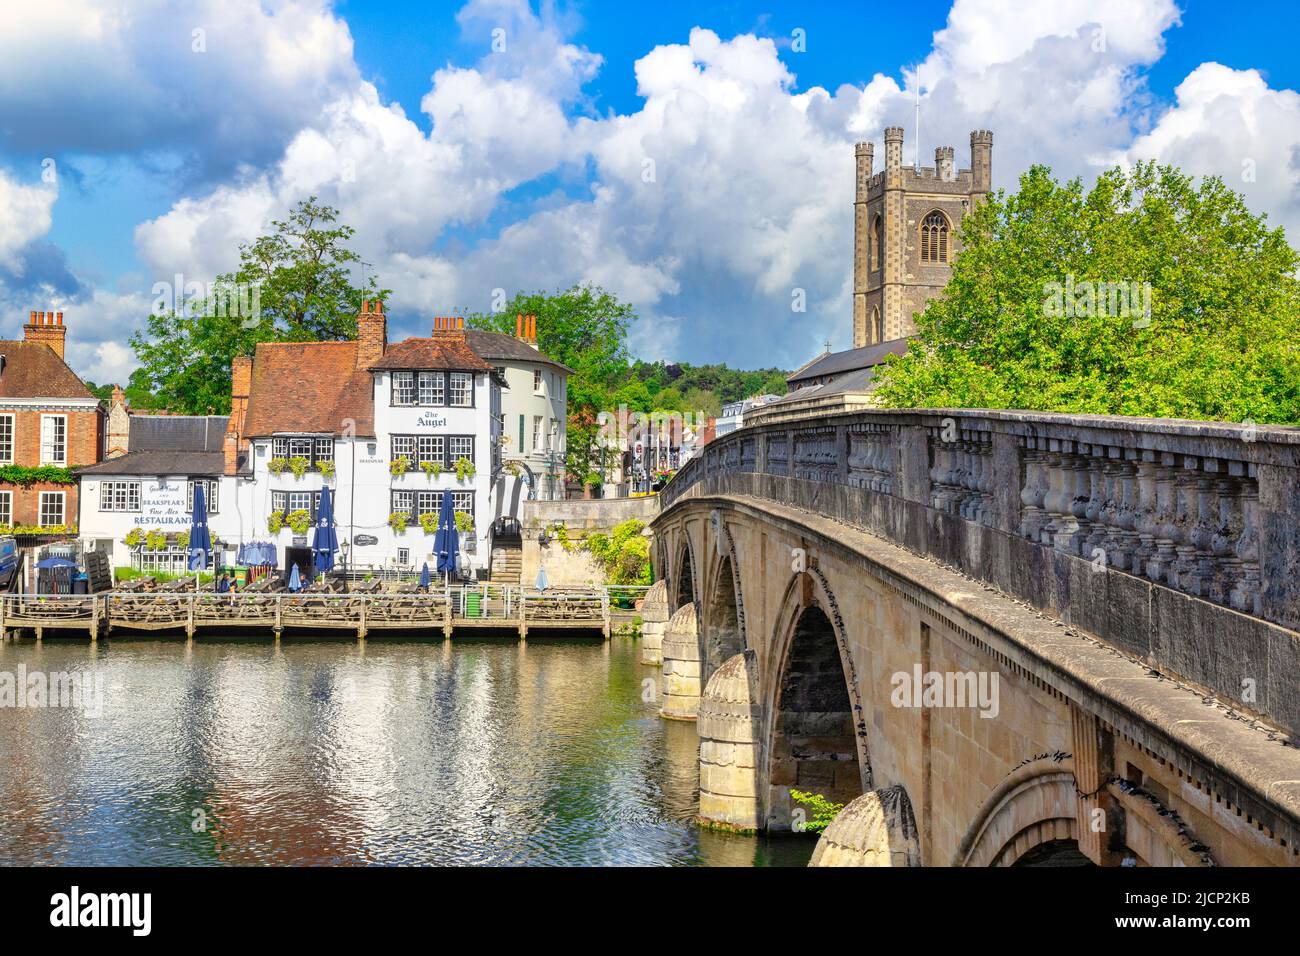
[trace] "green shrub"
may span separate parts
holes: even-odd
[[[792,800],[809,811],[809,818],[802,824],[801,832],[823,833],[838,813],[844,808],[845,804],[836,804],[819,794],[791,789],[790,794]]]

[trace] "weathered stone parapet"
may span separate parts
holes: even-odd
[[[837,815],[821,836],[808,866],[836,866],[882,867],[922,866],[917,824],[907,792],[900,784],[889,788],[870,791],[849,803]]]
[[[662,662],[662,643],[669,618],[669,609],[666,582],[662,579],[655,582],[647,591],[642,606],[640,615],[642,620],[641,635],[641,664],[660,666]]]
[[[692,601],[680,607],[669,621],[662,645],[662,704],[660,715],[669,719],[696,720],[701,692],[701,666],[696,608]]]
[[[762,720],[761,704],[759,700],[757,659],[754,650],[746,650],[723,663],[709,680],[699,703],[697,728],[700,740],[700,779],[699,816],[702,822],[744,831],[757,830],[759,826],[758,773]]]

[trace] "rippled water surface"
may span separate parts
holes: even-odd
[[[691,822],[697,807],[698,745],[694,725],[659,720],[654,702],[643,702],[643,681],[658,673],[637,663],[638,645],[631,641],[386,642],[351,643],[286,637],[277,645],[269,640],[140,640],[13,642],[0,645],[0,673],[93,671],[103,676],[104,710],[97,719],[74,710],[0,708],[0,863],[217,864],[803,865],[813,846],[805,837],[759,839],[701,831]]]

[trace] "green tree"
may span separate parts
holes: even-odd
[[[880,376],[877,395],[894,407],[985,407],[1277,423],[1300,423],[1300,287],[1295,274],[1300,261],[1280,228],[1272,229],[1217,177],[1206,178],[1198,185],[1174,167],[1146,163],[1105,172],[1087,192],[1079,180],[1058,184],[1045,166],[1034,166],[1022,176],[1017,194],[992,196],[962,221],[962,248],[945,291],[917,319],[918,332],[905,356],[891,360]]]
[[[172,411],[193,414],[228,411],[230,406],[230,368],[233,357],[252,354],[257,342],[348,339],[356,336],[356,317],[364,298],[383,298],[388,292],[378,287],[374,276],[354,286],[349,269],[361,260],[347,245],[356,230],[337,222],[337,211],[311,197],[298,203],[285,221],[273,221],[273,232],[239,248],[239,269],[217,277],[210,294],[179,309],[156,308],[143,329],[130,339],[140,363],[138,388]],[[257,314],[247,314],[255,301]]]
[[[600,412],[617,413],[614,394],[626,381],[629,359],[626,343],[627,333],[636,316],[634,308],[595,285],[576,285],[563,291],[518,293],[497,313],[469,313],[466,323],[472,328],[514,334],[517,314],[537,315],[539,350],[575,370],[568,383],[568,408],[566,470],[571,478],[580,479],[591,471],[602,471],[602,451],[596,445]]]

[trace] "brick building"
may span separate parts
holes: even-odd
[[[19,469],[51,466],[65,470],[101,461],[106,417],[102,404],[64,361],[65,327],[62,312],[31,312],[25,327],[23,340],[0,340],[0,468],[15,466]],[[75,480],[65,481],[0,480],[0,526],[23,525],[58,526],[76,524],[78,512],[78,485]],[[6,479],[21,478],[10,470]]]

